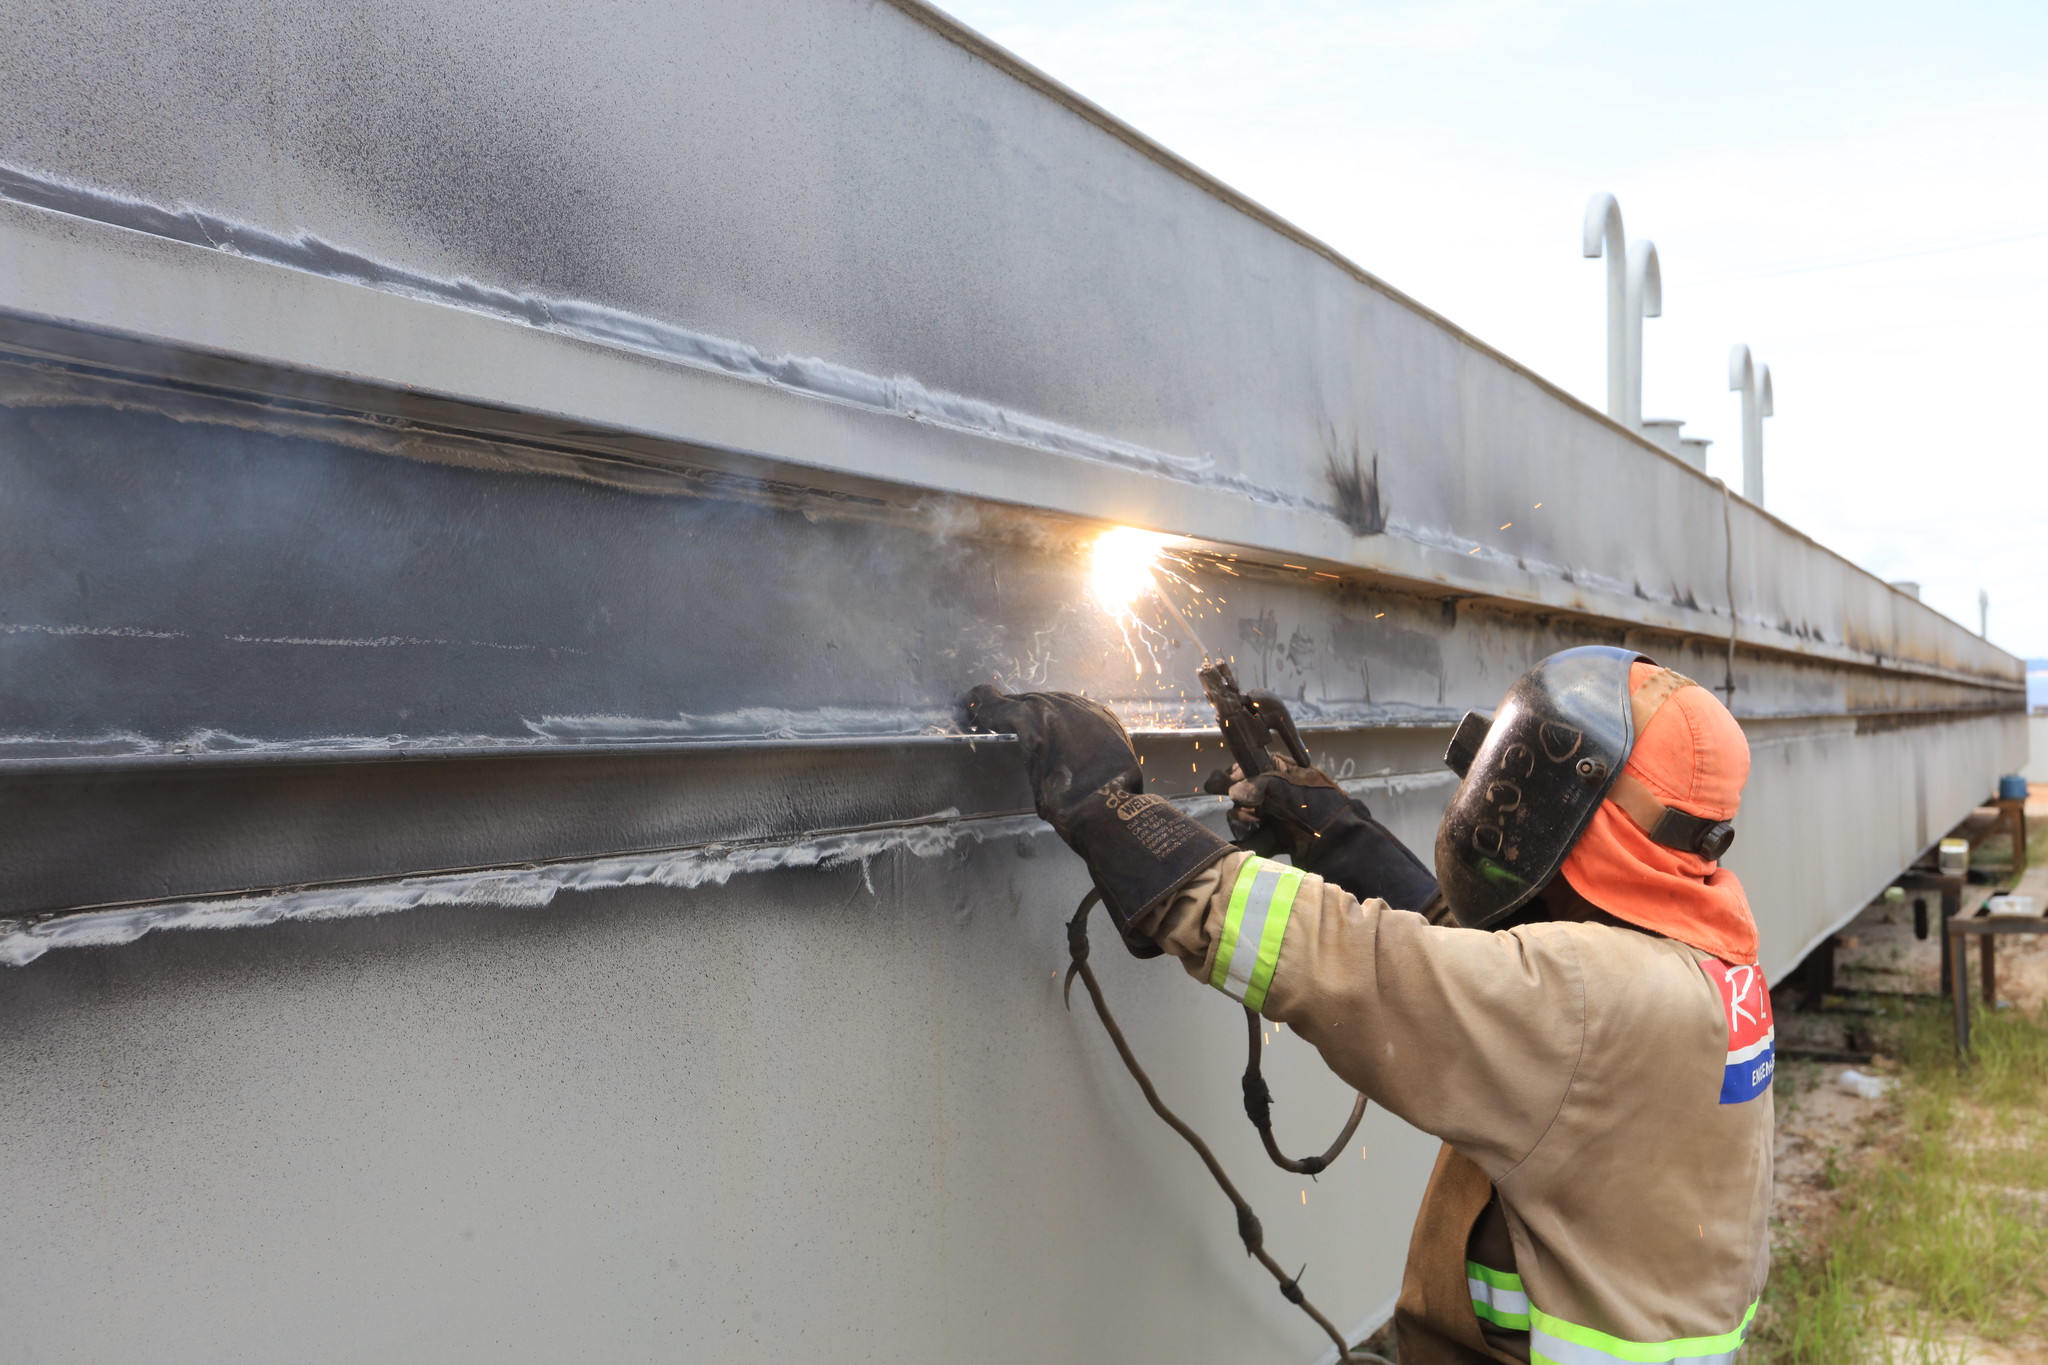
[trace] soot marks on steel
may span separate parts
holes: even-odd
[[[81,364],[0,356],[0,407],[22,410],[77,408],[159,416],[181,424],[211,425],[271,437],[295,437],[391,457],[498,474],[566,478],[619,492],[660,497],[713,498],[799,512],[809,520],[856,517],[917,521],[922,502],[905,503],[843,490],[802,485],[708,464],[679,463],[665,450],[645,455],[604,448],[590,449],[508,432],[477,433],[447,425],[349,406],[333,390],[339,386],[318,377],[265,367],[263,382],[323,390],[321,398],[265,392],[259,395],[176,379],[141,379]],[[617,445],[615,433],[564,431],[601,448]]]
[[[786,507],[753,484],[750,500],[627,496],[621,488],[568,486],[465,459],[388,465],[335,432],[363,438],[383,454],[389,427],[310,412],[274,431],[265,406],[132,382],[102,405],[96,379],[0,361],[0,463],[18,496],[0,507],[0,540],[93,567],[90,602],[73,576],[46,575],[0,613],[9,663],[61,681],[0,706],[0,731],[35,737],[38,753],[68,734],[90,750],[108,733],[174,749],[196,731],[288,742],[395,732],[529,738],[520,719],[538,716],[656,717],[774,707],[777,714],[739,731],[780,731],[790,716],[853,701],[877,710],[925,710],[911,730],[944,720],[932,706],[1005,659],[1026,656],[1039,674],[1072,591],[1070,575],[1019,547],[992,554],[985,520],[956,504],[848,508],[805,499]],[[897,651],[913,642],[929,660],[927,687],[911,687]],[[856,729],[894,734],[905,726],[889,722]],[[319,663],[278,659],[318,652]]]
[[[372,98],[358,88],[363,72],[308,72],[286,127],[271,135],[285,141],[290,157],[357,204],[373,206],[367,216],[401,225],[398,250],[411,263],[458,257],[485,278],[531,282],[542,290],[593,299],[624,298],[635,251],[650,231],[638,176],[619,173],[605,126],[582,99],[565,95],[562,69],[555,61],[478,63],[475,41],[453,9],[413,10],[401,41],[379,57]]]
[[[1274,653],[1281,648],[1277,615],[1271,607],[1265,607],[1257,617],[1241,617],[1238,621],[1238,642],[1241,650],[1258,661],[1258,686],[1271,687],[1270,664]],[[1249,675],[1240,662],[1239,670]]]
[[[1333,439],[1326,451],[1325,476],[1337,517],[1357,536],[1383,535],[1387,528],[1387,512],[1379,480],[1379,455],[1374,451],[1368,467],[1363,461],[1355,437],[1346,456],[1339,456]]]
[[[1288,667],[1298,673],[1305,674],[1314,669],[1318,661],[1317,643],[1314,636],[1297,626],[1291,633],[1283,649],[1283,657]]]
[[[446,279],[381,261],[305,232],[291,237],[189,206],[173,210],[101,189],[81,186],[0,164],[0,198],[316,276],[502,318],[534,328],[813,398],[1049,453],[1136,471],[1240,496],[1254,503],[1337,516],[1330,504],[1218,469],[1211,457],[1169,453],[1006,408],[976,398],[927,387],[913,377],[874,375],[816,357],[769,356],[751,345],[593,302],[518,292],[464,278]]]

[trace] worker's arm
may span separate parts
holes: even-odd
[[[1430,926],[1421,916],[1355,897],[1296,867],[1239,853],[1156,796],[1143,795],[1139,766],[1120,724],[1100,705],[1070,694],[1034,693],[1010,697],[984,685],[969,694],[966,718],[973,727],[1016,734],[1039,812],[1082,857],[1132,950],[1175,953],[1197,975],[1310,1040],[1341,1077],[1413,1124],[1450,1141],[1497,1180],[1519,1162],[1548,1127],[1571,1083],[1584,1033],[1585,991],[1569,938],[1537,928],[1498,934]]]
[[[1274,769],[1249,780],[1233,769],[1239,779],[1231,788],[1233,830],[1276,829],[1287,839],[1292,862],[1363,899],[1378,898],[1397,908],[1425,912],[1439,894],[1435,875],[1375,817],[1363,802],[1347,795],[1333,780],[1316,768],[1300,766],[1277,754]]]
[[[1377,900],[1362,901],[1322,878],[1264,859],[1237,853],[1210,868],[1186,885],[1142,926],[1192,974],[1291,1028],[1315,1046],[1339,1077],[1417,1127],[1447,1140],[1498,1180],[1524,1158],[1554,1120],[1577,1069],[1585,1030],[1585,985],[1570,936],[1540,925],[1500,934],[1439,926]]]

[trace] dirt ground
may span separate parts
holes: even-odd
[[[1915,938],[1913,901],[1873,904],[1840,932],[1836,956],[1836,983],[1842,994],[1828,997],[1819,1010],[1806,1009],[1796,984],[1773,991],[1780,1062],[1776,1081],[1777,1123],[1773,1243],[1782,1248],[1808,1244],[1834,1207],[1831,1170],[1883,1145],[1891,1101],[1854,1095],[1839,1081],[1845,1071],[1888,1079],[1899,1069],[1883,1052],[1882,998],[1864,992],[1936,994],[1940,989],[1939,899],[1928,896],[1928,938]],[[2012,935],[2002,938],[1997,957],[1999,1007],[2037,1009],[2048,999],[2048,935]],[[2048,1365],[2048,1341],[1990,1346],[1960,1332],[1952,1338],[1956,1365]],[[2015,888],[2048,908],[2048,865],[2030,867]],[[2048,784],[2031,788],[2028,821],[2048,820]],[[1961,911],[1972,915],[1995,887],[1971,887]],[[1969,969],[1976,980],[1979,960],[1973,947]],[[1869,1062],[1849,1054],[1874,1053]]]

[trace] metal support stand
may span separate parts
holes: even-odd
[[[2048,917],[1989,917],[1950,919],[1945,926],[1944,942],[1949,948],[1949,986],[1952,993],[1958,1058],[1966,1063],[1969,1055],[1971,1026],[1967,966],[1967,942],[1970,937],[1980,938],[1982,948],[1982,993],[1986,1009],[1996,1005],[1996,941],[1999,936],[2009,934],[2048,934]]]
[[[1809,1011],[1823,1008],[1826,997],[1834,993],[1836,981],[1835,960],[1839,939],[1831,935],[1822,941],[1809,956],[1804,967],[1804,1005]]]
[[[2010,833],[2012,848],[2012,874],[2015,880],[2027,870],[2027,834],[2025,808],[2025,801],[2021,799],[2001,799],[1995,802],[2002,817],[2001,821]]]

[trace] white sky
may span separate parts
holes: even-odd
[[[1976,628],[1978,588],[1990,591],[1990,638],[2021,656],[2047,657],[2048,421],[2048,180],[2048,2],[1689,3],[1653,0],[941,0],[956,16],[1555,382],[1604,408],[1604,264],[1579,255],[1581,213],[1595,191],[1618,195],[1630,237],[1655,240],[1663,265],[1665,316],[1646,323],[1645,415],[1686,419],[1686,433],[1714,438],[1708,469],[1740,488],[1739,398],[1726,390],[1726,352],[1740,340],[1773,369],[1777,415],[1765,423],[1767,506],[1886,579],[1919,579],[1927,602]]]

